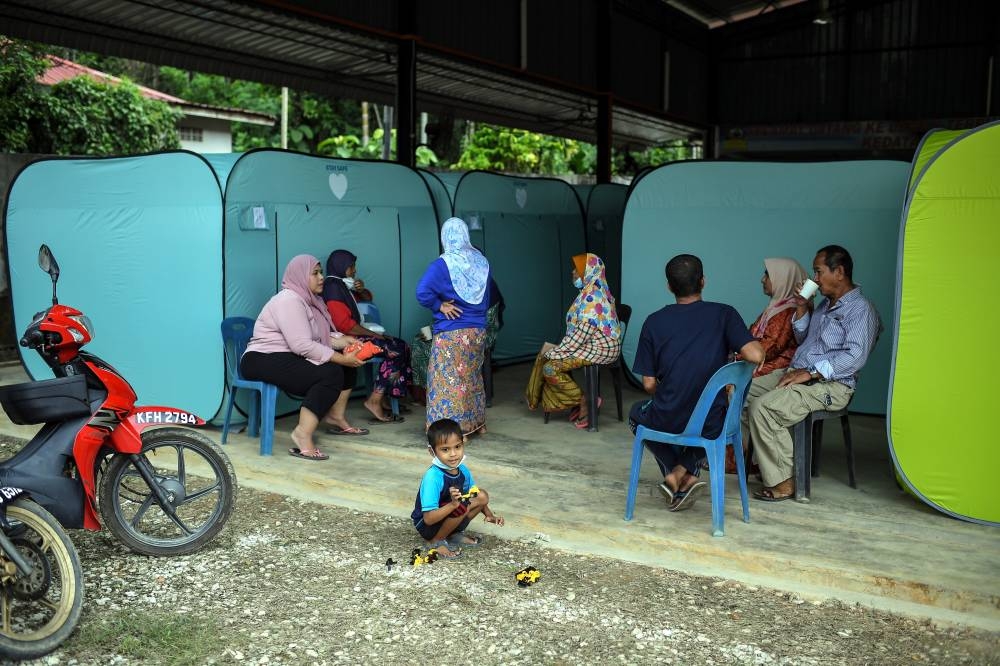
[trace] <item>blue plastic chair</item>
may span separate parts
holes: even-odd
[[[700,397],[683,433],[676,434],[657,431],[638,425],[633,444],[632,463],[624,518],[627,522],[633,518],[644,441],[650,441],[704,448],[707,454],[710,472],[713,536],[724,536],[725,458],[726,445],[734,446],[744,522],[749,522],[749,508],[740,423],[740,414],[754,368],[752,364],[738,360],[717,370],[709,380]],[[718,393],[731,384],[735,386],[726,414],[724,427],[718,438],[710,440],[701,436],[707,415]]]
[[[230,387],[221,440],[225,445],[230,427],[230,421],[237,390],[242,388],[259,392],[250,401],[248,420],[248,433],[251,437],[260,435],[260,455],[272,455],[277,394],[278,390],[277,386],[261,381],[253,381],[242,378],[239,369],[239,362],[252,335],[255,320],[244,317],[231,317],[223,320],[221,328],[224,345],[227,374]]]
[[[357,305],[362,321],[360,322],[363,327],[368,323],[372,323],[382,325],[380,312],[377,306],[370,302],[359,302]],[[366,367],[365,380],[370,391],[374,386],[374,372],[375,374],[385,358],[381,355],[377,355],[369,359],[366,363]],[[391,410],[394,418],[399,418],[399,411],[398,398],[389,395]]]

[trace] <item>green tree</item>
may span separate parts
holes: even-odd
[[[39,101],[42,96],[42,86],[36,83],[36,78],[47,68],[41,50],[30,44],[8,40],[0,35],[0,152],[29,152],[36,126]]]
[[[162,102],[143,97],[135,85],[124,80],[119,86],[100,83],[85,77],[79,77],[48,87],[38,84],[35,79],[49,66],[40,47],[23,42],[0,38],[4,58],[0,66],[0,85],[3,91],[0,101],[0,149],[7,151],[87,155],[108,155],[138,153],[178,147],[176,122],[180,114]]]
[[[202,73],[194,73],[170,67],[160,67],[157,88],[188,101],[222,107],[243,109],[276,116],[280,116],[281,92],[279,87]],[[313,93],[290,90],[289,95],[289,149],[315,154],[321,141],[333,136],[359,134],[361,122],[360,104],[356,101],[331,99]],[[259,147],[276,147],[280,145],[280,128],[277,123],[272,127],[233,123],[233,150],[241,151]]]
[[[570,173],[592,173],[597,151],[591,144],[527,131],[485,124],[479,124],[465,140],[461,157],[451,168],[465,170],[480,169],[530,174],[543,174],[558,175]]]
[[[451,167],[462,170],[479,169],[528,174],[560,175],[577,174],[593,174],[596,170],[596,146],[590,143],[480,123],[464,141],[461,156]],[[683,140],[676,140],[662,145],[636,150],[630,148],[612,151],[612,174],[633,176],[643,168],[692,157],[692,150]]]
[[[45,132],[36,137],[36,151],[56,154],[113,155],[149,152],[180,147],[175,124],[182,114],[165,103],[143,97],[135,85],[127,81],[114,85],[99,83],[85,77],[76,77],[53,86],[46,100],[46,111],[43,123]]]
[[[384,131],[380,128],[374,131],[370,140],[367,145],[362,145],[362,140],[357,136],[350,134],[341,135],[330,137],[320,142],[317,148],[317,154],[347,159],[381,159]],[[432,150],[425,146],[417,146],[415,153],[417,167],[432,167],[438,165],[438,159]],[[396,130],[392,129],[390,136],[390,159],[394,161],[396,153]]]

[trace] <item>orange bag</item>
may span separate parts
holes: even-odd
[[[366,361],[374,356],[381,354],[384,351],[379,347],[368,340],[364,341],[358,341],[350,345],[343,350],[343,354],[350,354],[356,352],[359,360]]]

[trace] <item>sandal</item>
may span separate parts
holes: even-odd
[[[446,560],[457,559],[461,554],[461,549],[456,550],[452,550],[452,545],[445,539],[444,539],[428,544],[428,553],[433,550],[434,550],[439,559]],[[446,548],[450,554],[446,554],[439,549]]]
[[[579,418],[581,407],[578,405],[571,409],[569,413],[569,420],[573,422],[577,421]],[[603,404],[603,398],[600,396],[598,396],[597,401],[597,408],[600,409]]]
[[[331,435],[338,435],[361,436],[367,435],[371,432],[368,429],[355,427],[342,428],[338,426],[331,426],[326,429],[326,432]]]
[[[481,545],[482,538],[478,536],[467,534],[463,531],[459,532],[455,532],[446,539],[449,549],[475,548]]]
[[[703,481],[698,481],[693,484],[685,491],[679,491],[674,494],[674,500],[668,511],[675,512],[689,509],[693,506],[698,495],[703,491],[707,484]]]
[[[585,430],[589,428],[589,417],[585,417],[577,420],[572,423],[578,429]]]
[[[777,502],[795,498],[794,497],[794,491],[785,495],[775,495],[772,488],[765,488],[761,490],[753,492],[752,494],[755,499],[768,502]]]
[[[288,450],[290,456],[311,460],[321,461],[329,459],[329,455],[323,453],[316,448],[304,450],[295,447]]]

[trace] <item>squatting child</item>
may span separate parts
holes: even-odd
[[[504,523],[503,517],[493,513],[488,504],[489,496],[482,488],[464,504],[463,497],[475,484],[471,473],[464,463],[465,458],[463,435],[459,424],[450,419],[441,419],[432,423],[427,430],[428,449],[432,459],[432,464],[422,478],[411,517],[418,532],[428,543],[428,547],[437,549],[439,557],[450,558],[459,556],[462,547],[472,547],[480,545],[480,537],[466,534],[465,529],[474,517],[482,513],[486,521],[502,527]]]

